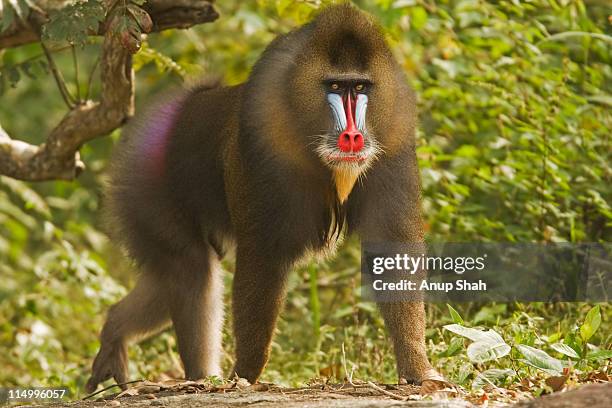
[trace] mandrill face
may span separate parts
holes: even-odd
[[[366,119],[368,106],[368,94],[373,83],[365,76],[352,75],[336,78],[329,78],[324,81],[325,99],[327,103],[328,113],[331,119],[331,126],[327,132],[319,136],[315,149],[317,154],[325,165],[333,169],[344,168],[353,168],[358,171],[368,166],[379,150],[373,135],[369,133]]]
[[[349,6],[342,6],[334,13],[323,13],[310,23],[277,39],[266,51],[251,74],[242,112],[242,118],[248,129],[256,129],[262,139],[275,146],[276,155],[294,168],[322,179],[331,176],[340,203],[346,201],[357,180],[383,156],[392,156],[412,141],[414,118],[414,99],[380,29],[369,16]]]
[[[361,14],[352,15],[353,21],[315,23],[313,30],[322,32],[304,43],[294,65],[289,73],[289,87],[299,98],[291,98],[295,104],[292,111],[301,133],[309,138],[308,142],[313,158],[333,173],[334,177],[354,181],[368,169],[389,145],[390,130],[400,118],[393,112],[396,105],[396,98],[402,91],[398,84],[397,69],[392,55],[377,27]]]
[[[290,71],[290,89],[300,98],[292,98],[295,121],[302,133],[309,138],[308,145],[315,160],[331,171],[340,203],[345,202],[355,183],[377,159],[395,143],[393,135],[404,133],[394,131],[397,123],[405,123],[405,116],[396,114],[396,109],[403,109],[395,102],[403,93],[393,56],[377,28],[360,14],[349,24],[326,23],[321,26],[315,25],[314,30],[326,31],[304,44],[294,66]],[[330,31],[329,27],[343,27]]]

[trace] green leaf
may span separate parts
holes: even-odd
[[[608,107],[612,107],[612,96],[604,94],[600,94],[602,95],[595,95],[586,97],[587,101],[594,103],[598,103],[604,105]]]
[[[464,345],[464,339],[459,337],[453,337],[450,342],[446,350],[438,354],[439,357],[451,357],[457,354],[463,349]]]
[[[36,79],[36,77],[34,73],[32,71],[32,63],[28,61],[26,61],[20,65],[22,72],[26,74],[30,79]]]
[[[475,363],[482,363],[500,358],[510,353],[511,347],[507,344],[502,340],[497,342],[479,341],[473,343],[468,346],[467,353],[469,360]]]
[[[498,318],[506,313],[507,308],[507,304],[494,304],[496,305],[485,306],[480,309],[474,316],[473,323],[476,324],[483,322],[487,322],[496,323]],[[480,209],[476,211],[481,211]]]
[[[451,317],[454,323],[461,325],[465,324],[464,323],[464,321],[459,313],[449,304],[447,304],[447,307],[449,311]]]
[[[493,330],[484,331],[465,327],[458,324],[444,325],[445,329],[475,342],[468,346],[467,353],[471,361],[478,363],[500,358],[506,355],[511,351],[511,347],[507,344],[499,334]]]
[[[601,323],[601,319],[600,308],[598,304],[589,310],[582,326],[580,328],[580,335],[583,341],[586,342],[593,336],[598,329]]]
[[[427,22],[428,16],[427,12],[422,6],[418,6],[410,9],[411,24],[414,29],[418,30],[424,27]]]
[[[563,365],[561,361],[554,358],[543,351],[530,346],[518,344],[517,348],[525,358],[524,363],[553,375],[561,375],[563,371]]]
[[[589,352],[587,355],[586,359],[589,360],[601,360],[612,359],[612,350],[596,350],[598,351]]]
[[[579,37],[588,37],[598,39],[608,43],[612,45],[612,36],[600,33],[587,32],[577,31],[566,31],[568,32],[563,32],[552,35],[546,38],[536,45],[546,42],[563,40],[565,39]]]
[[[443,328],[454,333],[467,338],[473,341],[485,341],[493,343],[503,342],[503,338],[499,334],[493,330],[486,331],[467,327],[458,324],[444,325]]]
[[[477,341],[485,339],[484,331],[466,327],[458,324],[452,324],[443,326],[443,328],[454,333],[467,338],[473,341]]]
[[[472,384],[472,390],[478,390],[489,384],[498,385],[504,381],[508,377],[515,376],[516,372],[511,369],[490,369],[485,371],[478,374],[474,380]]]
[[[551,345],[551,348],[560,353],[564,355],[572,358],[579,359],[580,357],[576,351],[574,349],[567,345],[562,343],[555,343]]]
[[[6,73],[8,77],[9,82],[12,87],[15,87],[19,81],[21,76],[18,69],[14,66],[11,66],[7,68]]]
[[[3,12],[2,15],[2,19],[0,22],[0,32],[1,32],[9,28],[13,22],[15,18],[15,13],[12,8],[13,7],[6,7]]]

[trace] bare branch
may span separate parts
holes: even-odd
[[[149,14],[153,22],[153,32],[174,28],[188,28],[195,25],[215,21],[219,16],[213,6],[214,0],[150,0],[142,7]],[[39,0],[35,2],[37,7],[32,9],[27,22],[16,21],[0,34],[0,49],[14,47],[25,44],[39,41],[39,33],[43,24],[48,21],[49,13],[59,9],[68,4],[69,0],[49,1]],[[102,24],[98,31],[89,34],[93,35],[104,35],[104,28]],[[0,21],[3,14],[0,10]]]
[[[76,99],[78,103],[82,103],[81,94],[80,82],[79,73],[79,67],[76,47],[73,45],[71,45],[71,51],[73,62],[74,75],[74,79],[76,87]]]
[[[68,108],[72,108],[75,102],[73,98],[68,90],[65,82],[61,73],[57,67],[51,53],[45,44],[41,42],[41,46],[43,50],[51,71],[63,99]]]

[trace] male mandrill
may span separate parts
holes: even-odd
[[[230,247],[237,248],[232,307],[237,361],[231,373],[255,383],[266,365],[275,324],[283,303],[288,271],[308,253],[330,250],[343,233],[357,233],[363,241],[423,242],[420,208],[420,185],[415,152],[415,100],[377,25],[366,14],[347,4],[326,8],[312,22],[272,41],[256,64],[247,82],[234,87],[198,87],[172,96],[130,126],[112,166],[107,205],[117,227],[116,236],[143,271],[133,291],[110,309],[101,334],[101,346],[86,388],[90,391],[112,376],[120,384],[127,380],[127,344],[174,324],[186,378],[197,379],[211,375],[221,375],[220,366],[223,313],[221,260]],[[399,380],[418,383],[438,377],[426,357],[424,304],[418,302],[380,303],[380,308],[394,346]]]

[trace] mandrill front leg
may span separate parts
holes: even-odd
[[[386,327],[392,339],[397,365],[397,370],[400,383],[422,384],[425,380],[434,380],[438,381],[444,379],[432,367],[427,357],[425,341],[425,324],[426,320],[423,302],[412,302],[404,301],[400,302],[379,303],[379,308],[384,319]]]
[[[238,376],[245,379],[254,384],[261,374],[268,360],[271,343],[278,316],[283,304],[285,295],[285,286],[289,262],[278,255],[265,255],[266,251],[253,246],[238,243],[236,259],[236,271],[234,276],[232,302],[232,307],[234,318],[234,331],[236,346],[236,363],[230,374],[231,378]],[[283,251],[281,247],[278,252],[282,255]]]

